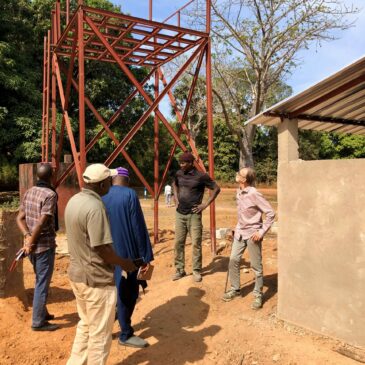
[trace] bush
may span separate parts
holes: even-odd
[[[13,165],[6,161],[1,161],[0,164],[0,191],[9,190],[16,190],[18,187],[18,174],[17,167],[15,164]]]
[[[276,182],[277,178],[277,161],[270,158],[266,158],[266,159],[259,161],[256,162],[255,167],[257,178],[257,183],[262,184],[270,185]]]
[[[19,205],[19,193],[17,192],[1,192],[0,195],[0,209],[10,210],[14,210],[18,209]]]

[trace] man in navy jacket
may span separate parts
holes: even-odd
[[[143,214],[138,197],[135,191],[129,187],[129,174],[127,168],[117,167],[118,175],[113,178],[113,185],[110,189],[107,195],[102,198],[109,216],[114,249],[119,256],[126,258],[134,259],[143,258],[144,263],[141,270],[146,272],[149,264],[153,259],[152,247]],[[121,330],[118,342],[121,345],[140,348],[146,347],[149,344],[143,339],[134,335],[134,331],[131,325],[131,319],[139,293],[139,282],[137,279],[137,271],[125,273],[122,273],[121,267],[115,266],[115,279],[118,292],[117,307],[117,315]]]

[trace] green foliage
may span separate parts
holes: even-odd
[[[0,100],[0,153],[2,157],[0,163],[0,188],[17,187],[17,165],[22,162],[39,162],[41,151],[41,136],[43,64],[43,38],[50,26],[50,14],[55,2],[54,0],[11,0],[0,3],[0,92],[2,96]],[[116,65],[85,60],[85,93],[106,121],[110,118],[134,88]],[[153,160],[151,149],[153,136],[153,124],[151,119],[146,126],[137,134],[136,139],[126,147],[141,170],[148,171],[147,175],[152,182]],[[140,117],[146,108],[146,103],[137,95],[112,128],[119,141],[123,139],[125,135]],[[104,161],[115,147],[105,132],[103,137],[88,154],[88,162]],[[78,113],[78,97],[76,92],[72,90],[69,114],[76,142],[79,138],[77,129]],[[101,127],[99,123],[87,107],[86,116],[87,129],[86,142],[90,141]],[[120,7],[107,0],[84,0],[86,5],[120,13]],[[142,68],[130,69],[140,82],[146,75],[146,70]],[[163,156],[170,145],[166,140],[166,132],[161,129]],[[64,153],[71,153],[70,143],[67,136],[64,142]],[[61,110],[57,111],[57,129],[59,132],[62,119]],[[71,12],[77,8],[77,1],[71,1]],[[126,164],[122,158],[118,158],[114,164]],[[61,7],[66,2],[61,1]],[[149,149],[145,148],[147,141]],[[162,162],[165,157],[161,157]]]
[[[4,202],[0,203],[0,209],[5,210],[9,210],[11,211],[16,210],[19,208],[20,200],[19,202],[19,197],[13,197],[12,199]]]
[[[271,184],[276,182],[277,174],[277,151],[278,147],[277,140],[277,128],[258,127],[256,132],[253,147],[253,155],[255,163],[255,167],[257,178],[257,183],[267,184]]]
[[[225,182],[233,182],[235,178],[235,172],[239,170],[238,162],[238,154],[239,150],[238,141],[232,137],[229,131],[225,122],[221,119],[216,119],[214,122],[214,140],[215,162],[215,175],[217,180]]]
[[[360,135],[351,135],[331,133],[323,133],[312,131],[302,131],[299,132],[299,154],[301,159],[305,160],[328,159],[340,159],[365,158],[365,137]]]
[[[17,184],[17,177],[18,173],[17,170],[17,166],[13,163],[8,162],[4,157],[0,157],[0,176],[1,188],[7,190],[13,190],[16,188]]]
[[[326,133],[321,135],[321,145],[320,158],[325,159],[333,159],[356,158],[365,158],[365,137],[360,135],[340,135],[333,133]]]
[[[276,160],[269,157],[265,159],[258,161],[255,166],[257,181],[259,184],[263,184],[268,185],[275,184],[277,179],[277,158]]]
[[[19,163],[40,161],[43,56],[43,38],[50,25],[50,13],[55,0],[9,0],[0,2],[0,189],[15,189],[17,185],[17,167]],[[239,140],[242,136],[242,121],[246,119],[252,108],[253,100],[250,80],[256,77],[253,69],[248,67],[228,48],[229,61],[222,70],[232,76],[228,83],[235,92],[236,100],[226,91],[221,77],[214,77],[213,82],[226,107],[234,133],[230,129],[219,110],[220,102],[215,100],[214,141],[216,176],[219,181],[232,182],[239,167]],[[85,60],[85,92],[102,117],[107,121],[114,113],[134,88],[116,65]],[[301,131],[299,135],[300,158],[308,160],[323,158],[331,159],[365,157],[365,137]],[[276,180],[277,160],[277,137],[275,128],[258,128],[253,145],[253,155],[259,183],[271,183]],[[153,179],[153,148],[154,132],[152,116],[126,147],[127,152],[152,185]],[[187,121],[202,159],[207,162],[206,109],[205,83],[203,79],[199,79]],[[142,97],[136,96],[111,128],[120,142],[148,107]],[[268,107],[291,94],[291,89],[279,78],[269,82],[265,91],[264,106]],[[109,136],[105,133],[87,156],[89,162],[103,162],[115,147]],[[164,169],[173,141],[161,122],[159,153],[160,173]],[[73,90],[69,110],[69,114],[75,140],[79,139],[77,128],[78,114],[78,94]],[[186,77],[174,90],[179,106],[184,110],[191,77]],[[86,108],[87,142],[91,140],[102,127],[88,108]],[[107,0],[84,0],[87,5],[117,12],[122,10]],[[258,24],[247,18],[247,24],[252,30],[249,37],[243,33],[242,41],[249,41],[260,34]],[[129,67],[139,82],[146,76],[146,69]],[[119,156],[112,165],[128,165],[123,157]],[[60,130],[62,116],[58,109],[56,129]],[[70,142],[65,138],[65,153],[70,153]],[[77,6],[77,1],[71,1],[73,11]],[[177,163],[174,159],[171,171],[177,168]],[[147,91],[152,96],[153,90],[151,85]],[[174,129],[178,130],[176,123],[171,122]],[[287,67],[291,68],[294,64],[288,62]],[[292,28],[297,34],[301,30]],[[215,58],[222,57],[216,53]]]
[[[322,145],[321,141],[322,133],[308,130],[299,130],[299,158],[306,160],[315,160],[320,158],[321,151]]]

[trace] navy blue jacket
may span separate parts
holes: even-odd
[[[143,257],[145,264],[153,260],[153,255],[152,248],[148,232],[138,197],[134,190],[130,188],[121,186],[112,186],[109,191],[102,199],[104,203],[109,217],[114,249],[118,256],[125,258],[135,259]]]

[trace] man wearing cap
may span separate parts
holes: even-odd
[[[176,212],[175,235],[175,267],[176,271],[173,280],[178,280],[186,275],[185,268],[185,245],[187,233],[191,235],[193,254],[193,280],[199,283],[202,279],[201,273],[202,265],[202,211],[208,207],[216,198],[220,191],[219,186],[210,178],[208,174],[196,170],[194,166],[194,156],[189,152],[185,152],[179,157],[180,170],[176,173],[173,185],[175,199],[177,207]],[[206,187],[212,191],[206,203],[202,203],[204,192]]]
[[[76,365],[91,364],[105,365],[109,355],[112,338],[112,331],[115,315],[115,307],[117,298],[113,275],[114,271],[114,265],[120,266],[124,270],[133,272],[136,268],[132,261],[116,255],[112,247],[112,237],[110,231],[109,222],[101,196],[107,193],[111,184],[111,177],[117,174],[116,170],[111,170],[102,164],[92,164],[87,167],[83,175],[85,186],[81,191],[70,199],[65,210],[65,222],[70,258],[70,265],[68,271],[72,289],[76,298],[77,309],[80,319],[77,326],[76,334],[70,357],[66,365]]]
[[[153,255],[151,243],[138,197],[135,191],[129,187],[129,174],[128,170],[122,167],[117,167],[117,175],[112,180],[113,185],[107,194],[102,198],[106,208],[110,220],[114,251],[120,256],[134,259],[143,258],[144,264],[141,270],[146,271],[150,262],[153,260]],[[117,315],[121,330],[118,341],[119,345],[141,348],[145,347],[149,344],[143,339],[134,335],[134,330],[131,324],[131,319],[139,293],[139,283],[137,279],[137,271],[129,272],[126,277],[122,275],[120,267],[115,267],[115,280],[118,291],[117,308]],[[147,285],[144,281],[143,285]]]

